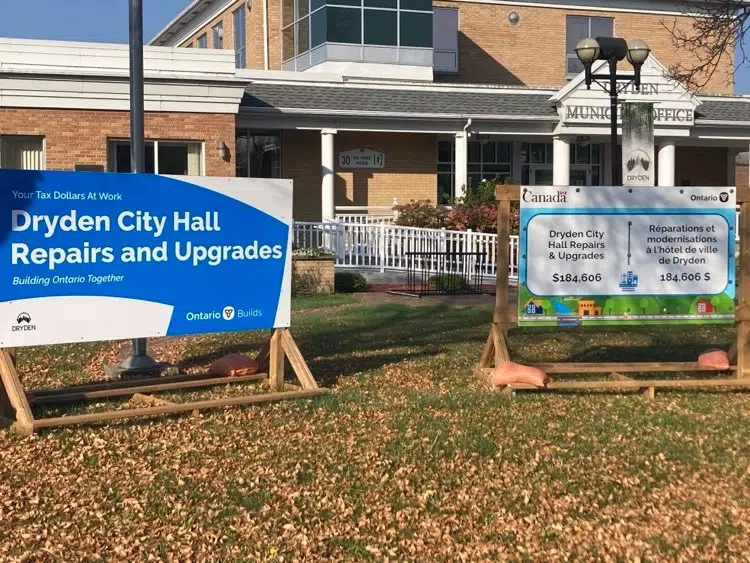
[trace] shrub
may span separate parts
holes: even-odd
[[[438,274],[440,275],[431,276],[428,280],[428,285],[429,289],[434,290],[448,292],[457,292],[466,289],[468,285],[465,279],[461,276],[457,274]]]
[[[452,200],[452,208],[448,214],[445,222],[447,229],[463,231],[470,230],[477,232],[490,233],[497,233],[497,203],[495,197],[495,189],[500,182],[496,179],[482,181],[478,187],[467,186],[466,195]],[[519,207],[517,202],[512,202],[511,207],[511,215],[510,234],[518,234],[519,222]],[[501,183],[509,184],[511,179],[505,178]]]
[[[322,281],[320,277],[311,272],[306,272],[300,273],[294,272],[292,276],[292,296],[304,296],[315,295],[321,292],[320,291]]]
[[[302,258],[331,258],[335,256],[333,253],[325,249],[319,248],[297,248],[293,247],[292,256]]]
[[[365,291],[367,290],[367,281],[361,274],[348,272],[336,272],[334,279],[334,284],[335,292],[342,293],[349,293]]]
[[[434,228],[438,229],[445,226],[445,222],[448,212],[444,206],[437,205],[426,200],[412,201],[407,204],[399,205],[394,208],[399,214],[396,220],[396,225],[424,228]]]

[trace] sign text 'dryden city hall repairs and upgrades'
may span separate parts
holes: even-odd
[[[291,267],[292,181],[236,178],[180,177],[148,175],[0,170],[0,209],[4,216],[0,233],[0,256],[4,264],[0,272],[0,348],[75,342],[289,327],[290,315]]]
[[[552,325],[734,322],[735,306],[735,212],[736,196],[734,188],[668,187],[560,187],[530,186],[521,188],[519,287],[519,321],[521,325]]]

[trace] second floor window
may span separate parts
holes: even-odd
[[[223,36],[224,38],[223,29],[223,24],[224,23],[220,22],[212,28],[212,32],[213,46],[214,49],[223,49]]]
[[[609,37],[613,36],[614,21],[612,18],[581,16],[572,16],[568,15],[566,18],[566,74],[570,78],[578,74],[584,70],[583,66],[576,55],[575,50],[577,43],[584,38],[601,36],[602,37]]]
[[[246,68],[246,40],[245,17],[245,10],[244,6],[242,6],[233,13],[233,30],[235,57],[235,64],[236,68]]]
[[[203,34],[198,38],[197,42],[198,48],[202,49],[206,49],[208,47],[207,42],[207,34]]]

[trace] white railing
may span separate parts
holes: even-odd
[[[312,222],[294,222],[294,243],[300,248],[323,248],[335,254],[337,267],[388,270],[406,270],[408,261],[406,253],[412,251],[425,251],[482,252],[485,257],[482,263],[482,275],[495,277],[496,273],[497,235],[467,231],[452,231],[444,229],[429,229],[383,224],[372,224],[333,222],[326,223]],[[517,280],[518,270],[518,236],[511,236],[509,277]]]
[[[335,206],[335,220],[342,223],[359,224],[394,224],[399,213],[394,208],[399,205],[398,199],[394,197],[392,205],[352,206]]]

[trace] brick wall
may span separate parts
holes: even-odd
[[[263,15],[262,4],[259,0],[249,11],[245,8],[246,67],[250,69],[264,69],[263,39]],[[245,5],[245,0],[239,0],[230,6],[208,24],[197,31],[179,45],[181,47],[191,46],[196,47],[198,38],[205,33],[208,37],[207,48],[217,48],[213,44],[212,29],[219,21],[223,22],[224,37],[223,44],[223,49],[234,50],[233,13]],[[280,0],[268,0],[269,68],[275,70],[281,69],[281,44],[280,33],[281,9]]]
[[[737,165],[735,172],[735,179],[736,177],[735,185],[739,187],[746,187],[750,186],[750,178],[748,172],[748,165]]]
[[[727,149],[720,147],[697,147],[677,146],[676,154],[675,186],[681,186],[685,180],[692,186],[725,186],[727,182]]]
[[[294,257],[292,261],[293,269],[293,291],[298,288],[298,293],[304,293],[305,290],[323,294],[330,294],[334,292],[335,278],[335,268],[333,259],[307,259]],[[311,287],[313,281],[317,283],[317,287]]]
[[[107,147],[109,139],[126,139],[130,137],[130,117],[128,112],[103,111],[59,110],[0,108],[0,134],[44,136],[46,140],[46,169],[51,170],[73,170],[76,164],[95,164],[107,167]],[[235,144],[235,116],[226,114],[160,113],[147,112],[145,118],[145,135],[147,139],[160,140],[205,141],[205,174],[213,176],[235,176],[234,148]],[[215,148],[216,140],[224,140],[230,149],[230,158],[226,160],[219,156]]]
[[[437,193],[436,136],[428,134],[404,134],[338,132],[334,140],[334,148],[337,161],[339,151],[363,148],[385,152],[385,169],[336,170],[335,187],[335,205],[391,205],[395,196],[403,203],[413,199],[424,199],[435,201]],[[294,218],[301,220],[318,220],[321,215],[321,172],[320,133],[316,131],[283,131],[281,143],[282,153],[282,177],[294,179]]]
[[[665,27],[676,21],[682,29],[690,25],[690,18],[638,13],[601,12],[513,5],[487,4],[434,0],[434,6],[459,8],[459,73],[455,76],[439,76],[439,80],[475,83],[496,83],[535,86],[563,86],[566,81],[566,15],[588,15],[614,18],[614,32],[616,36],[627,38],[642,38],[648,42],[655,57],[667,67],[681,61],[688,63],[686,54],[676,52],[672,45],[670,34]],[[727,58],[715,74],[706,88],[708,92],[733,93],[733,62]],[[516,11],[520,16],[520,24],[512,27],[508,22],[509,11]]]

